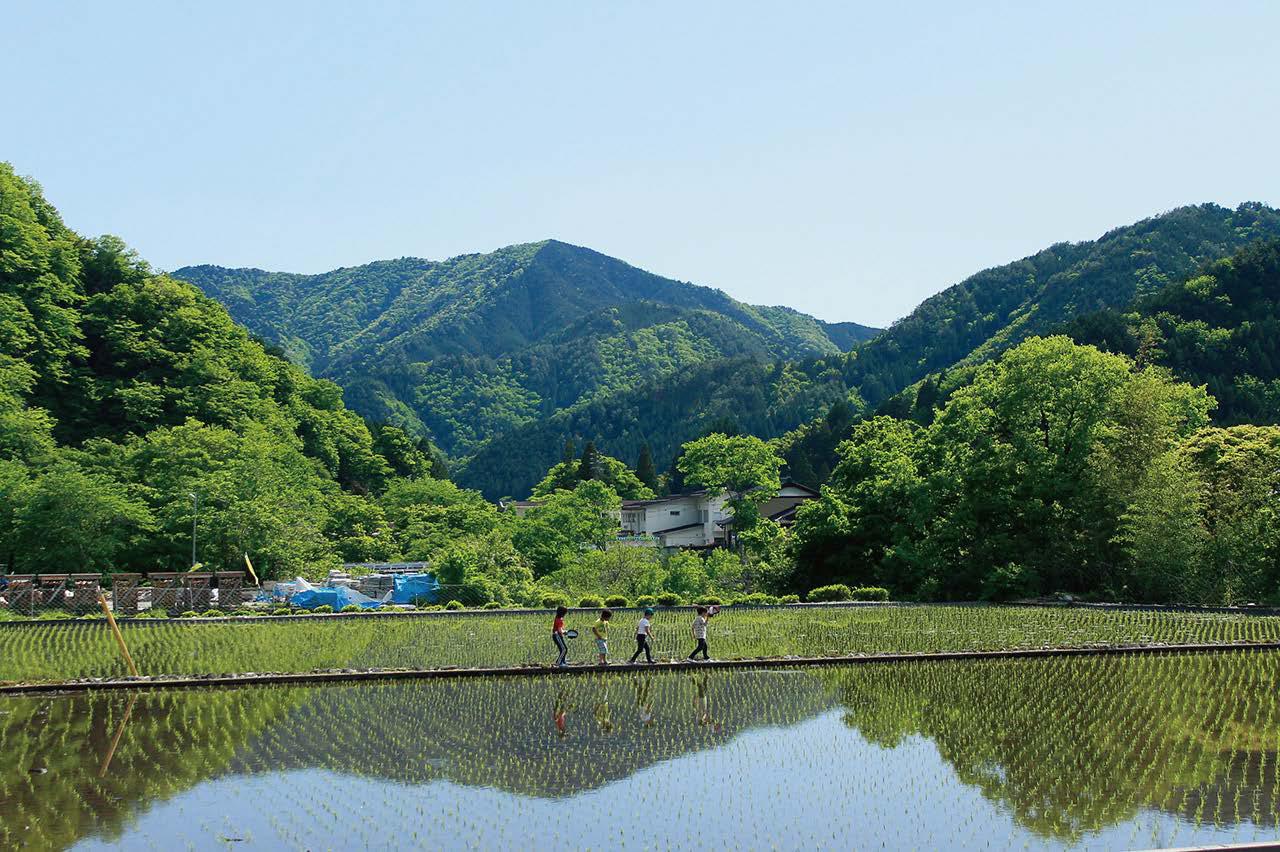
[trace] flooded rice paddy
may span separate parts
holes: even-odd
[[[563,848],[569,849],[1140,848],[1280,839],[1277,821],[1280,653],[1258,651],[1221,654],[882,664],[826,669],[638,672],[619,675],[573,675],[19,697],[0,699],[0,848],[140,849]]]

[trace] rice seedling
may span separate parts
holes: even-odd
[[[974,650],[1280,641],[1280,617],[1209,613],[967,606],[833,607],[726,607],[712,620],[709,635],[712,656],[722,659],[799,656],[811,657]],[[247,672],[306,672],[333,669],[483,667],[523,666],[553,662],[549,613],[485,611],[481,613],[433,613],[403,616],[318,617],[290,620],[148,622],[144,619],[120,622],[141,673],[187,675]],[[77,678],[122,676],[126,672],[104,621],[73,621],[0,626],[0,681],[51,681]],[[659,609],[654,620],[654,649],[659,659],[682,659],[691,651],[689,609]],[[622,610],[614,620],[613,656],[621,661],[629,655],[629,632],[638,614]],[[594,612],[572,611],[566,625],[588,636]],[[585,639],[571,644],[571,662],[591,661],[594,650]]]
[[[866,846],[1040,848],[1160,846],[1275,839],[1280,833],[1280,785],[1274,756],[1280,743],[1280,653],[1259,652],[913,663],[809,670],[651,671],[578,677],[497,678],[10,698],[0,701],[0,847],[65,848],[88,838],[129,847],[216,846],[226,837],[250,838],[265,847],[587,847],[802,848]]]

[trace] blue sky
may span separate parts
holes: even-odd
[[[549,237],[592,247],[660,274],[718,287],[745,301],[793,306],[825,318],[885,325],[931,294],[984,267],[1004,263],[1057,241],[1095,238],[1107,229],[1186,203],[1280,202],[1279,2],[938,4],[564,3],[523,3],[127,3],[17,3],[4,10],[0,70],[7,91],[0,113],[0,157],[39,180],[70,226],[86,234],[118,233],[161,269],[202,262],[308,272],[405,255],[439,258]]]

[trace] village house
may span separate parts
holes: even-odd
[[[714,495],[705,490],[696,490],[659,498],[640,500],[623,500],[618,515],[619,528],[618,542],[625,545],[667,548],[688,548],[701,549],[731,545],[733,541],[733,519],[724,494]],[[761,504],[761,516],[785,526],[792,525],[799,504],[819,496],[817,491],[795,482],[784,482],[778,493]],[[535,500],[516,500],[500,504],[501,510],[510,511],[521,517],[540,504]]]

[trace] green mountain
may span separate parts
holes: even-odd
[[[382,429],[375,437],[360,417],[343,406],[341,389],[268,352],[216,302],[188,283],[155,273],[116,237],[86,239],[68,229],[37,187],[0,162],[0,562],[17,571],[186,569],[191,563],[194,498],[198,494],[198,557],[210,568],[240,569],[244,553],[251,552],[262,571],[290,571],[337,559],[343,540],[364,535],[371,507],[364,494],[379,491],[394,474],[424,467],[427,461],[402,434]]]
[[[1202,269],[1199,273],[1136,302],[1126,309],[1102,311],[1083,316],[1064,326],[1063,331],[1078,342],[1129,355],[1139,363],[1165,366],[1183,381],[1205,386],[1219,404],[1212,413],[1216,422],[1225,426],[1244,424],[1280,425],[1280,240],[1259,241]]]
[[[1207,264],[1257,240],[1280,236],[1280,211],[1249,202],[1231,210],[1212,204],[1182,207],[1108,232],[1096,240],[1056,245],[1021,260],[978,273],[928,299],[882,334],[854,349],[843,372],[843,380],[872,407],[897,416],[908,416],[914,406],[928,412],[946,390],[963,383],[972,366],[989,360],[1032,335],[1051,333],[1077,317],[1103,310],[1120,309],[1186,279]],[[781,444],[795,478],[818,484],[830,474],[836,445],[847,436],[852,420],[840,411],[835,418],[819,418],[783,438]]]
[[[317,374],[344,386],[348,405],[373,420],[397,424],[429,438],[453,457],[468,457],[494,437],[574,408],[627,392],[725,358],[771,360],[836,355],[877,331],[854,323],[828,324],[787,308],[748,306],[717,290],[662,278],[588,249],[550,240],[437,262],[408,258],[310,276],[205,266],[186,267],[173,273],[225,304],[234,318]]]
[[[683,443],[715,429],[769,437],[782,435],[837,404],[861,410],[861,404],[840,374],[846,355],[798,362],[768,362],[750,357],[716,359],[643,385],[584,402],[490,439],[453,474],[459,484],[480,490],[493,500],[505,495],[525,496],[559,457],[566,440],[592,440],[601,451],[634,464],[646,442],[660,466],[673,461]]]

